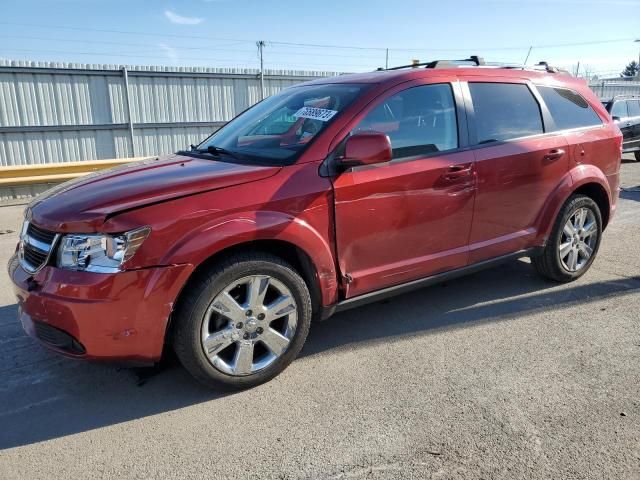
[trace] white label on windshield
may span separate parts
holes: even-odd
[[[306,118],[310,119],[319,120],[325,122],[329,120],[339,112],[334,110],[312,107],[303,107],[292,116],[299,118]]]

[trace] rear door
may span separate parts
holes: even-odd
[[[640,148],[640,99],[634,99],[630,100],[627,100],[627,105],[629,117],[628,120],[632,125],[631,126],[632,131],[631,136],[629,143],[629,148],[637,149]]]
[[[626,100],[615,100],[610,112],[611,116],[620,129],[623,135],[623,150],[627,150],[633,142],[634,133],[633,130],[633,126],[629,118],[628,109]]]
[[[531,245],[537,233],[536,227],[537,219],[545,203],[563,175],[568,171],[567,140],[560,134],[546,133],[543,117],[548,117],[548,111],[544,110],[535,90],[526,80],[492,77],[489,83],[486,78],[468,76],[465,90],[469,106],[470,141],[473,145],[478,183],[475,202],[474,216],[470,239],[470,264],[518,251]]]
[[[541,85],[536,85],[537,89],[552,117],[552,122],[547,126],[547,130],[563,134],[567,140],[571,154],[571,166],[578,164],[596,164],[606,175],[618,171],[618,163],[619,151],[611,140],[611,130],[604,127],[603,121],[579,91],[570,88]],[[590,92],[585,88],[584,94],[588,95]]]
[[[382,131],[390,137],[394,160],[383,164],[355,167],[338,174],[334,179],[336,239],[340,269],[346,279],[343,285],[347,298],[466,265],[468,257],[468,239],[472,221],[475,180],[473,168],[473,153],[464,149],[467,139],[464,108],[458,82],[420,80],[403,84],[384,93],[342,132],[341,138],[358,131]]]

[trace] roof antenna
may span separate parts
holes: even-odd
[[[522,69],[524,70],[526,66],[528,59],[531,53],[533,47],[531,45],[530,47],[527,54],[523,64],[523,68]]]

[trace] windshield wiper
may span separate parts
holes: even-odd
[[[201,149],[193,148],[192,151],[197,153],[201,153],[214,155],[219,157],[221,155],[226,155],[236,159],[241,159],[236,154],[228,150],[223,148],[210,145],[205,149]]]

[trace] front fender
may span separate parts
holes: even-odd
[[[215,254],[225,249],[249,242],[260,240],[277,240],[289,243],[303,250],[311,260],[317,273],[321,291],[322,303],[326,305],[337,302],[337,274],[331,246],[325,237],[306,221],[281,212],[271,211],[248,211],[218,218],[201,226],[198,231],[190,232],[172,245],[161,261],[165,265],[189,263],[199,265]]]
[[[606,192],[609,204],[613,206],[611,190],[606,175],[597,167],[593,165],[578,165],[564,175],[547,201],[536,222],[538,234],[536,238],[536,245],[544,246],[551,233],[554,223],[560,210],[569,197],[577,190],[581,187],[588,184],[597,184]]]

